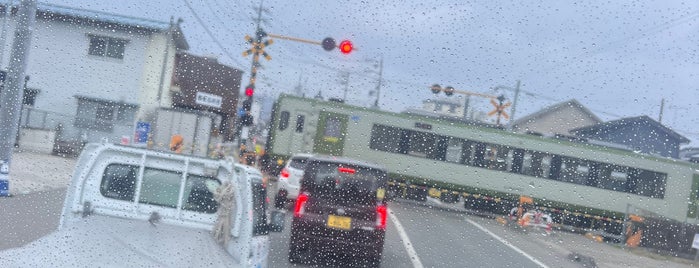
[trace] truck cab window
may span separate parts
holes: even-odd
[[[100,192],[103,196],[114,199],[129,201],[134,201],[134,196],[135,186],[137,178],[138,167],[133,165],[111,164],[105,168],[100,187]]]
[[[149,204],[175,208],[177,207],[180,184],[182,173],[150,168],[146,168],[144,171],[139,199],[139,203]]]
[[[221,184],[218,180],[214,178],[195,175],[189,175],[185,184],[183,199],[183,209],[198,212],[202,212],[211,214],[216,212],[218,208],[218,204],[214,198],[213,194],[216,188],[218,188]]]

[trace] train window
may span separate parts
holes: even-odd
[[[447,144],[445,157],[445,161],[455,163],[460,163],[462,157],[464,140],[463,139],[453,138],[449,138]]]
[[[588,162],[580,159],[569,157],[563,157],[562,160],[561,167],[560,180],[566,182],[584,185],[587,181],[588,177],[588,174],[590,170]]]
[[[280,117],[279,126],[279,130],[284,130],[288,127],[290,114],[288,111],[282,111]]]
[[[629,191],[632,193],[640,195],[647,196],[654,198],[664,198],[667,175],[662,173],[638,169],[633,171],[634,172],[629,172],[630,176],[629,181],[630,182]]]
[[[305,117],[304,115],[297,115],[296,124],[296,129],[295,131],[299,133],[303,132]]]
[[[436,138],[434,134],[415,131],[410,131],[409,141],[408,154],[421,157],[427,157],[432,155],[435,148],[435,142]]]
[[[400,144],[400,138],[402,130],[398,128],[385,126],[381,125],[373,125],[371,133],[370,148],[376,150],[397,153],[399,152]]]
[[[605,189],[626,192],[627,190],[627,183],[628,175],[626,169],[622,167],[615,166],[607,169],[609,172],[602,173],[605,175],[600,178],[600,182],[599,187]]]
[[[512,154],[510,158],[511,159],[511,163],[509,168],[510,172],[515,173],[521,173],[522,171],[525,153],[525,149],[512,149]]]
[[[505,171],[507,167],[507,159],[509,154],[510,148],[506,146],[500,145],[489,144],[486,148],[486,158],[488,162],[487,167],[490,169]]]
[[[478,142],[474,142],[473,145],[473,153],[472,158],[471,165],[478,167],[485,167],[485,163],[486,145],[483,143]]]
[[[549,173],[547,177],[550,179],[556,180],[560,180],[561,178],[562,159],[561,156],[556,155],[552,155],[550,158],[549,165]]]
[[[539,153],[540,158],[536,160],[538,160],[538,166],[534,168],[535,174],[534,172],[534,176],[542,178],[551,178],[550,173],[550,168],[551,164],[552,156],[544,153]]]

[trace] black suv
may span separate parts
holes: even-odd
[[[292,222],[289,255],[289,262],[296,263],[329,253],[331,257],[345,257],[353,262],[358,259],[365,260],[372,266],[379,266],[383,249],[387,219],[387,208],[384,196],[386,187],[387,173],[385,169],[377,165],[349,159],[324,156],[315,156],[307,160],[300,186],[300,191],[294,207],[294,216]]]

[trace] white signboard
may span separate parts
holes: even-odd
[[[196,101],[195,99],[196,104],[198,104],[212,107],[217,108],[221,108],[222,102],[222,97],[217,95],[207,93],[203,92],[197,92],[196,95]]]
[[[699,249],[699,234],[695,234],[694,237],[692,245],[692,249],[693,248]]]

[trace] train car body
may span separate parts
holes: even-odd
[[[393,176],[419,178],[426,181],[467,187],[476,193],[482,191],[521,195],[582,207],[624,213],[630,205],[662,216],[681,221],[696,217],[699,182],[699,166],[686,162],[585,143],[509,132],[498,128],[439,119],[423,116],[393,113],[333,102],[282,95],[275,105],[267,148],[269,153],[286,156],[296,153],[327,154],[361,159],[385,165]]]

